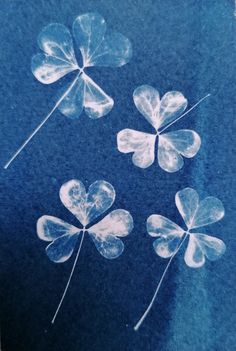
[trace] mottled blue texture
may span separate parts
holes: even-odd
[[[133,42],[133,60],[122,68],[91,68],[90,75],[116,102],[110,114],[98,120],[92,120],[82,114],[80,120],[70,120],[57,111],[7,171],[0,170],[1,288],[1,331],[3,351],[150,351],[158,350],[165,351],[235,351],[236,299],[236,270],[235,199],[235,93],[236,89],[234,0],[145,0],[87,0],[28,0],[2,1],[0,6],[0,107],[1,115],[0,138],[0,161],[1,167],[55,104],[58,88],[68,82],[70,77],[63,78],[60,82],[47,86],[40,84],[33,76],[30,69],[31,58],[38,50],[36,38],[43,26],[51,22],[63,23],[70,28],[76,16],[89,11],[98,11],[106,20],[109,27],[126,35]],[[124,239],[125,251],[117,260],[109,261],[100,256],[91,240],[86,240],[69,290],[55,325],[51,326],[50,322],[69,275],[73,259],[63,264],[53,264],[44,253],[45,243],[39,240],[36,234],[36,220],[44,214],[54,215],[76,225],[76,220],[60,202],[58,194],[61,184],[73,178],[81,179],[87,186],[98,179],[105,179],[115,187],[117,194],[115,208],[123,208],[131,212],[135,226],[132,233]],[[140,84],[149,84],[158,89],[162,96],[166,91],[179,90],[187,97],[191,106],[208,92],[213,95],[178,123],[178,127],[187,128],[193,127],[202,137],[201,149],[194,159],[186,160],[184,168],[177,173],[167,174],[155,164],[145,170],[135,167],[130,158],[118,152],[116,145],[116,135],[121,129],[130,128],[151,132],[151,128],[133,104],[132,93]],[[196,270],[188,268],[183,262],[183,252],[175,259],[152,310],[137,334],[133,331],[133,327],[149,302],[166,264],[165,260],[157,257],[152,246],[152,240],[146,232],[146,218],[156,212],[182,225],[174,201],[175,192],[187,186],[193,186],[202,198],[210,194],[221,199],[225,206],[226,214],[223,220],[208,227],[207,232],[224,239],[228,249],[221,260],[212,263],[208,261],[203,268]]]

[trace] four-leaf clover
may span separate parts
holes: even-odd
[[[103,17],[96,13],[87,13],[77,17],[74,22],[72,28],[74,40],[81,53],[83,63],[81,68],[77,61],[73,44],[73,39],[68,29],[64,25],[56,23],[50,24],[43,29],[38,38],[38,44],[43,53],[36,54],[32,59],[32,71],[35,77],[43,84],[50,84],[55,82],[64,76],[74,71],[78,72],[74,80],[67,86],[63,88],[58,101],[52,110],[16,152],[4,167],[6,169],[49,118],[57,108],[66,116],[75,119],[79,117],[84,109],[85,113],[92,119],[97,119],[109,113],[113,106],[114,102],[84,71],[93,66],[114,67],[119,67],[124,65],[130,61],[132,54],[132,48],[129,39],[117,32],[111,32],[107,31],[106,23]]]
[[[40,239],[51,242],[46,248],[46,253],[50,260],[57,263],[64,262],[70,258],[76,246],[79,237],[81,237],[80,243],[68,282],[57,310],[52,320],[54,322],[67,290],[78,258],[85,233],[88,233],[100,254],[107,259],[114,259],[120,256],[124,249],[124,245],[122,241],[119,237],[127,236],[133,229],[133,220],[129,212],[122,209],[118,209],[111,212],[98,223],[93,224],[99,216],[111,207],[115,199],[115,190],[111,184],[103,180],[97,181],[90,185],[87,194],[85,188],[82,182],[78,180],[71,180],[60,187],[60,198],[63,204],[71,213],[75,215],[82,225],[82,227],[76,227],[56,217],[45,215],[40,218],[37,223],[37,233]]]
[[[216,222],[223,218],[224,214],[224,208],[222,202],[217,198],[210,196],[200,202],[198,194],[193,188],[186,188],[176,193],[175,202],[177,207],[186,225],[186,229],[184,229],[165,217],[155,214],[150,216],[147,220],[147,230],[149,234],[157,239],[153,243],[154,249],[158,256],[170,259],[159,282],[153,297],[147,309],[137,324],[134,329],[138,330],[150,310],[152,306],[169,267],[173,259],[180,249],[187,238],[188,243],[184,258],[187,265],[193,268],[198,268],[203,266],[206,258],[212,261],[216,260],[224,254],[226,248],[223,241],[215,237],[203,233],[195,232],[196,229]]]
[[[187,106],[187,99],[179,91],[173,91],[167,92],[160,100],[159,91],[148,85],[142,85],[135,90],[133,94],[134,103],[139,111],[155,129],[155,134],[146,133],[130,129],[124,129],[118,133],[117,138],[118,150],[123,153],[128,153],[133,152],[132,160],[135,165],[141,168],[146,168],[152,165],[155,159],[155,147],[157,137],[158,139],[158,162],[160,167],[167,172],[175,172],[179,170],[184,166],[183,157],[190,158],[194,157],[200,148],[201,140],[199,136],[195,131],[186,129],[170,132],[163,134],[165,130],[184,116],[200,103],[204,99],[210,94],[203,98],[190,109],[184,113]]]

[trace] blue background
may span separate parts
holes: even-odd
[[[59,88],[69,81],[69,76],[50,86],[42,85],[33,77],[30,67],[31,57],[39,51],[36,40],[41,29],[50,22],[63,23],[70,28],[77,15],[95,10],[106,18],[109,28],[123,32],[133,43],[133,60],[122,68],[95,68],[90,70],[90,75],[116,102],[109,116],[93,121],[84,114],[77,120],[71,120],[56,112],[28,146],[8,169],[0,171],[1,288],[1,334],[3,351],[59,351],[63,350],[80,351],[154,351],[235,350],[236,334],[236,290],[235,175],[235,95],[236,89],[234,1],[226,0],[157,0],[114,0],[88,1],[66,0],[11,1],[3,0],[0,5],[0,124],[0,161],[2,166],[54,105]],[[121,208],[130,210],[136,224],[131,235],[124,239],[125,251],[117,260],[109,261],[100,256],[91,240],[87,237],[66,298],[54,326],[50,323],[71,270],[73,258],[64,264],[55,264],[49,261],[44,251],[45,243],[37,238],[35,225],[38,218],[45,214],[55,215],[77,226],[77,221],[60,202],[58,195],[60,185],[73,178],[78,178],[88,186],[97,179],[107,180],[116,188],[117,197],[112,209]],[[162,95],[169,90],[180,90],[187,98],[190,106],[209,92],[210,97],[171,129],[192,128],[202,136],[202,146],[195,159],[185,160],[185,167],[177,173],[167,174],[156,164],[143,171],[132,164],[131,156],[119,153],[116,146],[116,135],[121,129],[130,128],[148,132],[153,130],[136,109],[132,100],[133,89],[142,84],[150,84],[157,88]],[[153,239],[147,235],[145,222],[149,215],[155,213],[164,215],[181,225],[183,224],[174,202],[175,192],[187,186],[195,187],[202,198],[211,194],[221,199],[227,212],[223,220],[206,228],[206,232],[222,238],[228,247],[222,260],[212,263],[208,261],[203,268],[194,270],[184,264],[182,251],[176,257],[163,284],[157,302],[137,334],[132,329],[148,304],[167,262],[156,255],[152,246]]]

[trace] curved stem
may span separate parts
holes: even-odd
[[[84,238],[85,232],[85,230],[83,230],[82,236],[78,250],[74,261],[70,275],[65,288],[58,306],[54,315],[51,322],[52,324],[54,323],[58,313],[62,304],[68,289],[77,263],[81,249]]]
[[[158,293],[163,281],[166,274],[169,268],[172,261],[180,249],[184,242],[187,237],[188,234],[186,233],[184,237],[173,255],[171,257],[164,271],[158,284],[152,299],[146,310],[135,326],[133,330],[138,331],[139,328],[147,316],[152,307]]]
[[[9,166],[20,153],[31,140],[41,128],[47,121],[60,104],[69,93],[75,84],[80,74],[80,72],[73,81],[72,83],[63,95],[62,95],[53,108],[49,113],[37,127],[30,135],[25,141],[17,150],[7,163],[4,165],[4,169],[7,169]]]
[[[160,134],[165,130],[178,121],[186,115],[191,111],[204,100],[212,94],[208,94],[202,98],[187,111],[184,113],[179,117],[175,120],[170,123],[161,130],[158,134]]]

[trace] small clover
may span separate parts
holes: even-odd
[[[43,29],[38,38],[38,43],[39,47],[43,52],[33,56],[31,68],[34,75],[42,84],[50,84],[55,82],[64,76],[74,71],[78,72],[75,78],[69,85],[61,90],[60,97],[52,110],[16,152],[4,167],[6,169],[45,123],[57,108],[66,116],[71,118],[76,119],[80,116],[83,110],[90,118],[95,119],[99,118],[109,113],[112,108],[114,103],[113,99],[106,94],[84,71],[93,66],[112,67],[119,67],[124,65],[130,61],[132,54],[132,48],[129,39],[117,32],[111,32],[107,31],[106,23],[103,17],[96,13],[87,13],[77,17],[74,22],[72,31],[75,42],[79,49],[81,54],[83,63],[81,68],[77,61],[73,45],[73,39],[68,29],[64,25],[56,23],[50,24]]]
[[[151,86],[144,85],[137,88],[134,92],[133,97],[135,105],[139,111],[154,128],[156,132],[155,134],[146,133],[130,129],[125,129],[119,132],[117,136],[117,140],[118,150],[123,153],[128,153],[133,152],[132,160],[135,165],[141,168],[146,168],[152,165],[155,160],[155,145],[158,137],[158,151],[157,153],[159,166],[164,170],[168,172],[175,172],[181,169],[184,163],[183,157],[190,158],[194,157],[199,150],[201,142],[199,135],[195,131],[186,129],[173,131],[163,134],[164,131],[187,114],[209,95],[209,94],[203,98],[191,108],[187,112],[183,113],[187,106],[187,101],[183,94],[177,91],[171,91],[167,93],[160,99],[159,92]]]
[[[105,181],[97,181],[90,185],[87,194],[85,188],[82,182],[78,180],[72,180],[62,185],[60,192],[60,199],[63,204],[79,221],[82,225],[82,229],[67,223],[60,219],[52,216],[45,215],[39,218],[37,225],[37,233],[40,239],[51,242],[46,248],[46,253],[50,260],[57,263],[61,263],[67,261],[72,255],[80,236],[81,238],[80,242],[72,269],[65,289],[60,302],[51,323],[54,323],[67,291],[79,256],[83,240],[86,232],[91,237],[97,249],[102,256],[108,259],[114,259],[120,256],[124,249],[124,244],[120,238],[128,235],[133,230],[133,219],[128,211],[121,209],[114,210],[104,217],[100,222],[93,224],[97,218],[111,207],[115,199],[115,191],[112,185]]]
[[[183,229],[172,221],[160,215],[151,215],[147,220],[147,230],[150,236],[158,238],[153,243],[154,249],[158,256],[169,259],[168,263],[160,280],[151,302],[143,315],[134,328],[137,332],[150,310],[158,293],[164,278],[172,261],[186,240],[188,240],[187,248],[184,257],[185,263],[192,268],[198,268],[203,266],[207,257],[211,262],[218,259],[224,254],[226,247],[223,241],[215,237],[201,233],[192,231],[216,222],[223,218],[224,214],[224,208],[222,203],[219,199],[209,196],[200,202],[198,194],[193,188],[186,188],[176,193],[175,202],[177,207],[185,223],[187,228]]]

